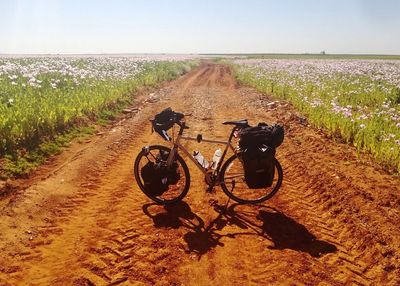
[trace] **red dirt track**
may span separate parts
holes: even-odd
[[[333,141],[320,132],[308,126],[306,121],[287,103],[282,101],[269,105],[274,99],[237,84],[229,68],[222,65],[204,63],[198,68],[172,82],[166,84],[147,100],[149,93],[140,95],[136,101],[143,106],[139,112],[127,117],[82,143],[76,143],[28,178],[18,182],[23,188],[3,197],[0,202],[0,285],[355,285],[400,285],[400,180],[387,174],[363,157],[357,156],[354,148]],[[284,183],[275,197],[261,205],[253,206],[240,205],[228,200],[219,186],[214,193],[206,192],[207,187],[199,170],[186,158],[191,174],[191,187],[184,201],[174,206],[164,207],[153,204],[139,189],[133,178],[133,162],[142,146],[164,143],[158,135],[151,134],[149,121],[156,113],[169,106],[176,110],[187,114],[188,135],[203,134],[203,138],[227,139],[231,127],[222,125],[222,121],[248,118],[253,125],[262,120],[269,123],[280,122],[284,124],[286,133],[285,141],[276,152],[284,171]],[[194,142],[186,145],[192,150],[198,149],[210,159],[217,146]]]

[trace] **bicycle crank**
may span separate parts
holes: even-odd
[[[213,187],[216,185],[217,178],[214,174],[210,173],[208,173],[205,177],[205,181],[208,186]]]

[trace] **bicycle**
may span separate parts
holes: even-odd
[[[159,204],[172,204],[180,201],[185,197],[189,190],[190,186],[190,173],[186,163],[182,157],[177,152],[182,151],[197,167],[205,176],[205,181],[211,189],[219,185],[226,195],[238,203],[255,204],[263,202],[269,199],[275,195],[281,186],[283,178],[283,173],[281,165],[275,157],[274,160],[275,176],[271,187],[260,189],[250,189],[245,182],[243,162],[241,158],[241,152],[239,148],[232,145],[232,138],[238,138],[239,130],[249,126],[247,120],[231,121],[222,122],[225,125],[233,125],[228,141],[212,140],[203,139],[201,133],[195,137],[183,136],[184,130],[189,129],[185,122],[184,118],[174,121],[170,124],[169,128],[176,124],[180,127],[178,135],[175,139],[169,137],[165,131],[159,134],[172,146],[170,148],[162,145],[144,146],[135,159],[134,168],[135,179],[143,193],[155,202]],[[181,175],[179,181],[175,184],[169,186],[168,190],[161,195],[155,195],[145,190],[143,179],[140,172],[141,169],[147,162],[160,163],[167,167],[171,166],[175,161]],[[197,161],[181,143],[184,140],[226,145],[221,157],[216,166],[212,169],[206,168]],[[228,150],[234,151],[234,154],[224,162]]]

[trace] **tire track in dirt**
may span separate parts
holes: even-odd
[[[133,140],[148,136],[150,130],[146,121],[154,114],[143,110],[132,120],[125,122],[126,131],[117,125],[108,132],[113,136],[101,145],[99,149],[91,152],[82,166],[78,163],[74,166],[60,169],[58,174],[44,182],[32,187],[25,192],[23,200],[27,200],[26,204],[31,204],[30,197],[38,196],[35,200],[39,201],[44,197],[37,193],[47,188],[47,181],[54,186],[66,183],[70,168],[77,171],[70,177],[71,181],[78,179],[74,185],[68,185],[73,191],[69,196],[57,198],[57,202],[52,205],[44,216],[43,221],[36,219],[38,225],[35,230],[28,230],[28,234],[33,235],[19,246],[24,250],[11,249],[10,258],[4,265],[10,264],[20,256],[23,256],[24,263],[19,262],[15,267],[1,269],[4,274],[13,274],[3,281],[9,281],[16,284],[19,279],[24,281],[24,277],[29,277],[29,281],[34,285],[40,285],[47,284],[51,281],[55,283],[62,281],[67,284],[73,280],[66,280],[62,275],[56,275],[65,271],[65,264],[59,264],[60,260],[66,258],[67,264],[72,265],[73,269],[79,269],[80,265],[73,256],[69,262],[71,256],[80,250],[75,244],[69,244],[64,241],[73,240],[79,241],[83,237],[87,237],[86,228],[96,228],[96,225],[86,225],[94,219],[96,224],[97,214],[104,210],[100,207],[108,201],[114,203],[116,196],[111,187],[109,189],[105,188],[105,178],[110,168],[114,167],[117,161],[117,155],[120,155],[121,147],[129,146]],[[18,206],[8,205],[4,209],[9,212],[21,209],[29,209],[25,205],[25,201],[15,203]],[[129,182],[129,187],[125,189],[131,191],[132,183],[131,170],[129,170],[129,178],[124,177],[124,182]],[[52,199],[51,195],[40,206],[48,205]],[[50,272],[42,265],[54,265]],[[63,277],[61,280],[48,280],[59,276]],[[26,221],[23,225],[18,228],[32,229],[32,227],[25,227]],[[99,144],[102,138],[95,140],[94,144]],[[34,224],[32,216],[27,224]],[[67,251],[71,255],[66,255],[63,251]],[[148,106],[147,111],[153,108]],[[125,164],[130,166],[130,161]],[[104,190],[99,193],[99,189]],[[35,265],[35,261],[40,263]],[[116,169],[118,173],[118,164]],[[143,128],[144,124],[147,128]],[[76,153],[73,157],[77,157]],[[113,180],[112,176],[109,180]]]
[[[399,281],[399,208],[399,180],[389,176],[355,154],[352,148],[326,138],[322,133],[309,127],[290,105],[284,102],[268,105],[273,99],[236,84],[228,67],[206,63],[156,92],[150,101],[136,115],[121,122],[104,134],[93,138],[91,142],[66,152],[67,162],[49,171],[42,181],[36,183],[1,209],[1,228],[8,230],[0,235],[0,249],[3,253],[0,270],[0,284],[9,285],[268,285],[274,284],[315,285],[372,285],[377,284],[396,285]],[[285,125],[287,137],[277,153],[284,169],[284,185],[272,200],[260,206],[246,206],[233,203],[218,189],[209,194],[203,177],[190,161],[186,160],[191,171],[191,189],[183,202],[174,206],[165,207],[152,204],[138,189],[133,179],[133,160],[143,145],[160,143],[162,139],[151,133],[148,119],[167,106],[187,114],[188,134],[202,133],[205,138],[226,139],[230,129],[220,123],[226,120],[248,118],[252,123],[282,121]],[[209,158],[213,156],[215,145],[192,143],[185,144],[190,150],[198,149]]]
[[[280,209],[284,209],[296,215],[294,218],[312,230],[320,234],[325,241],[330,242],[338,248],[337,255],[328,255],[320,260],[326,265],[334,265],[332,274],[340,284],[353,284],[366,285],[378,283],[388,283],[395,286],[398,282],[399,264],[399,244],[396,238],[400,237],[399,229],[394,227],[399,221],[398,211],[399,207],[398,194],[399,188],[398,179],[392,177],[379,170],[360,162],[353,149],[343,144],[336,144],[319,135],[313,130],[302,126],[304,122],[292,109],[290,114],[280,106],[273,112],[276,117],[287,125],[289,131],[285,145],[280,156],[285,172],[285,183],[282,191],[287,190],[287,195],[280,193],[278,205]]]

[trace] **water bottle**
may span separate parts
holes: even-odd
[[[201,166],[206,169],[209,167],[209,163],[199,151],[194,151],[193,155],[194,157]]]
[[[212,168],[215,170],[217,168],[218,164],[221,159],[222,155],[223,154],[221,149],[217,149],[214,154],[212,161],[213,161]]]

